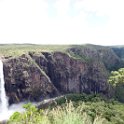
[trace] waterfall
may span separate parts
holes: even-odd
[[[18,104],[14,104],[8,108],[8,100],[6,95],[5,86],[4,78],[3,67],[3,63],[1,59],[0,60],[0,124],[1,122],[1,121],[8,120],[11,115],[15,112],[18,111],[19,112],[23,112],[24,110],[22,106],[23,106],[23,103]]]
[[[4,79],[3,68],[3,64],[1,59],[0,62],[0,110],[1,112],[0,113],[7,112],[8,110],[8,101],[5,90],[5,84]]]

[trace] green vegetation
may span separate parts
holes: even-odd
[[[67,99],[66,97],[66,102],[62,103],[62,99],[58,99],[61,100],[57,105],[51,108],[44,109],[40,110],[38,109],[34,106],[30,104],[25,105],[24,108],[27,110],[23,113],[21,113],[17,112],[13,114],[8,122],[8,124],[124,124],[124,106],[123,104],[112,100],[107,101],[96,96],[91,96],[91,95],[84,99],[83,95],[76,94],[75,93],[73,97],[72,93],[70,96],[69,94]],[[73,100],[73,102],[68,99],[69,98]]]
[[[75,94],[69,94],[65,96],[67,97],[62,97],[49,104],[46,106],[41,106],[43,105],[38,106],[38,108],[30,104],[25,105],[24,107],[26,111],[22,113],[16,112],[11,116],[9,121],[6,123],[11,124],[124,124],[124,104],[120,103],[121,102],[124,102],[124,68],[122,68],[117,71],[112,71],[110,77],[108,81],[113,87],[114,94],[114,98],[120,102],[118,102],[113,100],[108,100],[107,98],[101,97],[98,95]],[[114,54],[110,49],[106,48],[100,48],[97,46],[88,45],[77,46],[72,46],[82,48],[80,49],[70,50],[70,52],[68,48],[73,47],[71,46],[63,45],[44,45],[24,44],[20,45],[16,44],[13,44],[9,45],[0,45],[0,55],[9,56],[17,56],[28,53],[30,50],[30,52],[34,52],[39,53],[43,51],[51,52],[56,51],[60,51],[66,53],[71,57],[81,60],[85,62],[90,62],[95,61],[100,65],[102,61],[103,63],[109,71],[110,70],[118,66],[110,64],[108,67],[108,62],[113,63],[109,61],[112,59],[110,57],[107,61],[107,56],[111,57],[109,56],[113,55],[114,57]],[[41,69],[40,68],[36,62],[29,56],[30,58],[31,65],[33,65],[37,66],[42,73],[42,74],[46,76],[45,72]],[[101,71],[99,71],[103,74],[107,72],[102,67],[101,65]],[[36,90],[35,89],[34,91],[37,96],[38,94]],[[108,54],[110,52],[113,54]]]
[[[29,44],[0,44],[0,56],[17,56],[28,53],[30,51],[36,52],[47,51],[51,52],[54,51],[67,51],[65,50],[71,46],[67,45],[43,45]]]
[[[53,52],[58,51],[63,52],[67,54],[71,57],[75,59],[81,60],[81,61],[89,63],[92,63],[92,61],[102,61],[105,65],[107,69],[111,71],[111,70],[115,70],[119,68],[123,67],[124,63],[123,61],[115,65],[107,63],[110,62],[110,57],[107,59],[108,56],[114,55],[122,58],[118,58],[123,60],[123,57],[119,56],[118,53],[118,48],[117,50],[113,50],[115,49],[111,47],[107,47],[95,45],[90,44],[76,45],[47,45],[29,44],[0,44],[0,56],[4,56],[8,57],[9,56],[20,56],[20,55],[29,53],[29,51],[31,52],[40,53],[44,51],[51,52]],[[74,48],[78,50],[74,51],[73,51],[69,48]],[[103,58],[101,57],[100,59],[100,56],[103,56]],[[108,54],[109,52],[110,54],[110,55]],[[118,55],[115,55],[116,53]],[[120,54],[122,54],[123,52]]]
[[[111,72],[111,76],[109,78],[108,82],[113,85],[113,86],[115,90],[115,98],[120,101],[123,102],[124,102],[124,68],[121,68],[117,71],[113,71]]]
[[[70,53],[68,53],[70,57],[74,58],[75,59],[81,60],[85,62],[92,62],[92,59],[88,57],[86,57],[86,56],[82,54],[83,55],[79,55],[79,53],[75,53],[71,51],[67,51]]]
[[[113,85],[114,86],[121,85],[119,84],[124,84],[124,68],[121,68],[117,71],[113,71],[112,70],[111,75],[109,79],[109,83]]]

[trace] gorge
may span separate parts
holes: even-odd
[[[118,48],[100,46],[92,45],[86,45],[84,46],[72,46],[68,48],[64,51],[56,50],[51,52],[47,51],[43,51],[29,50],[29,51],[17,56],[8,56],[4,55],[3,64],[3,69],[1,72],[3,71],[4,75],[6,94],[5,96],[5,90],[0,90],[2,91],[0,95],[4,94],[1,100],[6,101],[3,108],[7,106],[6,95],[7,95],[9,105],[26,101],[30,101],[34,102],[41,101],[48,98],[51,98],[65,94],[72,93],[78,93],[95,94],[99,93],[109,97],[113,94],[112,93],[111,89],[107,81],[111,70],[116,70],[119,68],[124,67],[123,54],[123,48]],[[2,87],[3,89],[3,83],[1,81]],[[3,77],[3,74],[0,75]]]
[[[101,93],[105,95],[110,96],[109,86],[107,81],[110,71],[115,70],[124,66],[123,55],[122,57],[120,53],[118,56],[118,51],[121,49],[108,47],[92,45],[86,45],[82,46],[72,46],[67,48],[65,52],[58,50],[52,52],[46,51],[42,51],[42,49],[39,51],[34,51],[33,49],[21,55],[15,56],[9,56],[4,58],[3,62],[3,66],[5,78],[5,83],[6,93],[9,99],[9,104],[17,103],[22,102],[26,100],[33,101],[39,101],[44,99],[53,97],[69,93],[85,93],[89,94],[94,93]],[[37,49],[40,46],[36,46]],[[123,48],[121,52],[123,52]]]

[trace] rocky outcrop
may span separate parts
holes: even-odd
[[[41,62],[44,60],[39,61],[40,58],[33,55],[32,56],[32,57],[41,68],[43,67],[47,75],[48,75],[55,86],[61,93],[74,92],[81,92],[80,89],[80,77],[81,73],[83,76],[86,72],[87,74],[87,68],[86,63],[84,63],[75,59],[70,58],[68,55],[60,52],[56,52],[52,54],[48,53],[41,53],[43,54],[46,61],[47,61],[47,65],[43,65],[45,64]]]
[[[111,47],[111,48],[121,60],[124,60],[124,46],[120,47],[122,46],[117,46],[119,47]]]
[[[124,61],[122,61],[122,60],[118,54],[115,53],[119,53],[117,51],[115,52],[111,47],[107,47],[94,45],[86,45],[84,46],[76,46],[69,49],[68,50],[68,51],[70,54],[71,55],[74,57],[81,59],[86,62],[88,63],[95,62],[104,64],[105,68],[109,71],[117,70],[119,68],[124,67]]]
[[[52,53],[54,54],[46,53],[45,52],[41,54],[43,54],[45,59],[44,61],[45,63],[43,63],[43,59],[39,58],[39,56],[31,55],[32,57],[41,68],[44,68],[44,70],[46,73],[48,75],[55,86],[61,93],[66,93],[73,92],[78,93],[85,92],[89,93],[96,92],[101,92],[106,91],[107,85],[106,87],[106,82],[108,74],[108,73],[105,67],[102,63],[96,63],[94,62],[89,64],[81,60],[75,59],[64,53],[58,52]],[[47,65],[45,65],[46,61],[47,63]],[[100,82],[102,83],[99,83]],[[95,87],[97,88],[94,88]]]
[[[4,60],[4,69],[5,81],[6,91],[9,98],[9,103],[13,103],[22,101],[27,100],[35,101],[37,100],[41,100],[45,98],[48,98],[60,95],[60,94],[73,93],[102,93],[107,94],[108,92],[108,86],[107,82],[108,72],[105,66],[102,62],[98,61],[92,61],[88,63],[79,59],[74,58],[65,53],[59,52],[55,52],[51,53],[47,52],[37,53],[33,52],[29,52],[29,54],[20,56],[15,58],[11,57]]]
[[[23,55],[21,56],[16,58],[12,58],[6,59],[4,61],[4,68],[5,82],[5,86],[7,94],[7,95],[9,98],[9,104],[26,100],[38,101],[36,100],[42,100],[43,98],[55,96],[59,94],[58,90],[55,88],[53,84],[49,78],[41,68],[34,62],[29,55]]]

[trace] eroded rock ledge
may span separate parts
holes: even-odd
[[[84,93],[82,92],[89,93],[102,93],[107,94],[108,92],[108,86],[107,82],[108,72],[105,67],[104,64],[98,61],[93,61],[90,63],[85,62],[78,59],[73,59],[75,58],[71,57],[65,53],[59,52],[50,53],[48,52],[34,53],[36,52],[29,52],[29,54],[25,54],[21,56],[17,57],[14,57],[6,58],[3,63],[4,63],[5,86],[6,88],[7,95],[9,98],[9,102],[10,104],[22,101],[29,100],[34,101],[38,101],[43,99],[52,97],[57,96],[61,94],[72,93]]]

